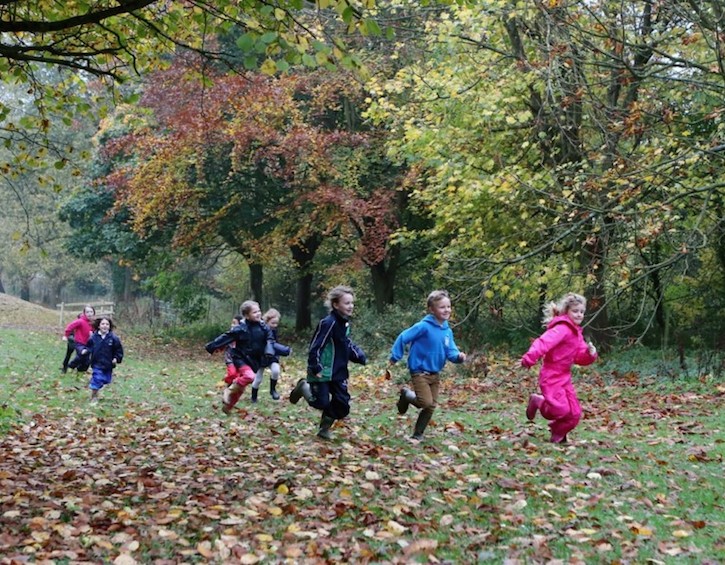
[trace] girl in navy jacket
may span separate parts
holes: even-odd
[[[89,387],[91,391],[91,401],[95,402],[98,398],[98,391],[104,386],[111,383],[113,370],[117,364],[122,362],[124,354],[121,341],[113,331],[114,325],[110,317],[103,316],[94,321],[94,330],[83,350],[83,355],[89,355],[92,374]]]

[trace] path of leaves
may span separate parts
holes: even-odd
[[[588,405],[583,427],[600,432],[598,438],[566,448],[545,444],[545,424],[527,425],[520,416],[527,393],[521,383],[473,379],[447,388],[428,441],[417,446],[406,439],[414,415],[399,419],[394,413],[395,383],[372,379],[368,386],[356,390],[352,418],[334,429],[335,441],[327,443],[313,438],[314,410],[284,403],[265,413],[247,405],[227,419],[210,409],[208,417],[178,418],[165,411],[129,408],[123,418],[105,418],[84,405],[57,419],[40,415],[2,440],[0,468],[0,562],[117,563],[242,562],[336,563],[438,561],[437,555],[449,555],[448,562],[485,561],[504,554],[511,562],[550,562],[554,540],[565,537],[570,544],[571,562],[605,561],[615,542],[626,558],[637,561],[638,552],[654,536],[650,526],[633,518],[639,511],[671,515],[672,530],[651,548],[661,560],[699,554],[686,540],[693,531],[724,526],[679,517],[677,483],[712,479],[723,469],[715,448],[717,441],[692,415],[722,402],[724,390],[689,397],[621,394],[627,389],[607,388],[605,401]],[[617,438],[629,424],[621,416],[639,412],[651,426],[640,430],[642,445],[659,445],[704,466],[703,476],[668,476],[667,453],[660,462],[648,454],[616,453]],[[639,456],[644,466],[662,474],[665,486],[647,495],[643,477],[633,475],[623,460]],[[612,511],[623,517],[619,531],[601,531],[595,512],[614,503]],[[669,440],[652,432],[664,422],[673,429]],[[583,397],[602,397],[595,384],[583,386]],[[556,510],[555,502],[569,509],[569,514]]]

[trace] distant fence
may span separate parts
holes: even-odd
[[[97,316],[108,316],[113,317],[115,304],[114,302],[99,302],[95,303],[91,302],[83,302],[81,303],[61,303],[56,305],[56,307],[59,311],[59,325],[64,328],[64,316],[68,314],[72,315],[75,318],[82,310],[85,306],[89,304],[95,308]]]

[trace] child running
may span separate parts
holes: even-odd
[[[272,399],[276,401],[280,399],[280,395],[277,393],[276,388],[281,373],[280,356],[289,356],[291,353],[291,348],[277,342],[278,337],[277,330],[282,317],[280,313],[277,309],[271,308],[263,314],[263,320],[271,330],[274,337],[274,356],[266,356],[263,360],[262,365],[256,373],[255,378],[251,387],[251,401],[255,404],[258,400],[258,391],[262,381],[265,368],[269,368],[271,373],[270,380],[270,394]]]
[[[406,346],[410,345],[408,356],[407,365],[410,372],[413,390],[406,387],[401,388],[397,406],[400,416],[406,413],[411,403],[420,410],[413,432],[412,439],[419,441],[423,439],[425,430],[433,415],[437,402],[440,385],[440,373],[448,360],[453,363],[464,363],[467,354],[459,351],[455,343],[452,331],[448,322],[452,312],[451,301],[446,290],[435,290],[428,295],[427,302],[428,314],[417,323],[400,333],[393,345],[389,362],[391,366],[404,357]]]
[[[530,394],[526,414],[529,421],[534,419],[538,410],[545,419],[550,420],[551,443],[566,443],[568,433],[576,427],[581,417],[582,411],[572,382],[571,369],[574,364],[583,365],[592,364],[597,358],[597,352],[594,344],[584,342],[582,324],[586,308],[586,300],[582,295],[567,292],[557,303],[550,302],[543,309],[543,324],[546,328],[545,332],[533,342],[526,354],[521,359],[521,366],[528,368],[533,367],[542,356],[543,362],[539,375],[539,386],[542,394]]]
[[[237,374],[237,369],[234,364],[234,359],[233,355],[234,349],[234,342],[232,342],[226,346],[224,350],[224,361],[226,368],[226,374],[224,378],[224,381],[227,387],[232,385]],[[239,315],[235,315],[231,321],[230,330],[232,330],[243,322],[243,316]]]
[[[65,341],[73,338],[76,356],[68,363],[68,368],[75,369],[79,372],[84,373],[88,370],[90,363],[89,355],[81,353],[88,350],[86,346],[90,337],[93,332],[93,324],[95,317],[95,309],[90,305],[86,305],[80,316],[66,326],[63,338]]]
[[[350,397],[347,384],[349,377],[348,365],[349,361],[366,365],[366,356],[362,349],[350,340],[350,320],[354,307],[354,291],[348,286],[337,286],[328,293],[326,304],[330,309],[330,313],[319,322],[310,343],[308,356],[307,379],[299,379],[289,398],[291,403],[296,404],[303,396],[308,404],[322,412],[317,436],[325,440],[330,440],[332,436],[330,431],[335,421],[345,418],[350,412]]]
[[[90,365],[92,369],[92,374],[89,386],[91,393],[91,402],[97,402],[99,390],[112,382],[113,370],[117,364],[122,362],[124,353],[121,341],[113,331],[114,325],[110,317],[102,316],[93,322],[95,330],[84,347],[84,353],[90,357]]]
[[[206,344],[205,348],[210,354],[230,344],[235,343],[231,353],[233,364],[236,370],[230,386],[224,389],[222,400],[222,409],[225,414],[229,414],[243,393],[247,385],[253,382],[256,371],[260,368],[264,357],[274,355],[274,338],[270,329],[261,320],[262,313],[259,304],[250,300],[242,303],[240,310],[243,317],[242,323],[233,327],[210,342]]]

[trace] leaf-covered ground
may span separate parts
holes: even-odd
[[[21,353],[0,365],[5,410],[15,410],[23,422],[0,437],[0,563],[41,562],[70,563],[259,563],[474,563],[715,563],[725,561],[723,385],[711,378],[662,384],[631,375],[615,380],[595,366],[576,375],[585,416],[566,447],[549,444],[545,421],[526,422],[523,412],[536,378],[533,372],[513,369],[511,359],[489,359],[489,373],[467,377],[453,370],[447,374],[441,401],[424,443],[408,440],[416,410],[400,418],[394,409],[403,369],[388,381],[379,366],[353,367],[351,417],[335,426],[331,443],[314,438],[319,413],[303,404],[271,401],[265,381],[256,406],[245,396],[233,416],[223,416],[218,404],[222,358],[182,355],[158,345],[128,343],[128,356],[98,405],[89,404],[84,376],[60,375],[22,359]],[[294,357],[286,366],[281,391],[286,396],[302,369],[302,360]],[[3,334],[8,344],[15,339],[43,341],[42,336]]]

